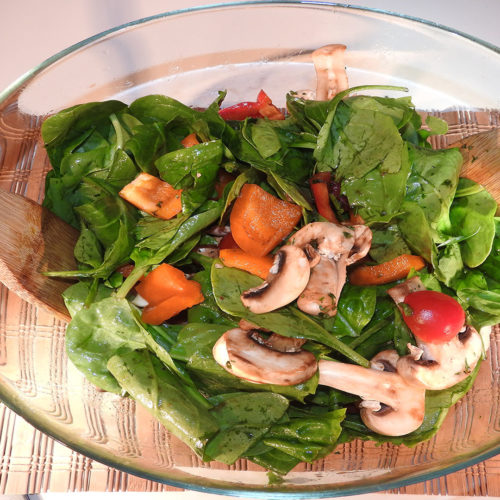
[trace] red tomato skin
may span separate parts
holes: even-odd
[[[223,237],[219,243],[218,247],[220,250],[225,249],[236,249],[240,248],[235,241],[230,232]]]
[[[411,293],[406,296],[404,302],[411,310],[413,314],[406,314],[405,308],[402,309],[403,319],[416,338],[424,342],[438,344],[447,342],[454,338],[463,327],[465,322],[465,312],[457,301],[453,298],[443,293],[429,290],[424,290]]]

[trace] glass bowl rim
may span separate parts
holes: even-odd
[[[273,488],[257,487],[251,490],[233,487],[225,488],[198,485],[182,480],[160,478],[151,473],[118,463],[95,452],[91,452],[82,446],[54,434],[33,416],[26,416],[22,407],[10,399],[2,385],[0,385],[0,401],[40,431],[73,450],[105,465],[142,478],[184,489],[222,495],[232,495],[250,498],[267,498],[270,493],[276,498],[298,499],[331,497],[355,495],[397,488],[437,478],[463,469],[500,454],[500,443],[493,448],[480,453],[459,463],[447,466],[439,470],[425,471],[409,478],[401,478],[363,486],[353,486],[340,489],[334,488],[317,491],[292,490],[288,491]],[[143,25],[153,21],[169,18],[178,15],[217,10],[229,10],[235,8],[249,6],[277,7],[281,6],[328,7],[348,11],[356,11],[379,14],[409,21],[464,38],[492,51],[496,55],[500,55],[500,47],[469,34],[442,24],[406,14],[402,14],[387,10],[319,0],[246,0],[202,5],[168,11],[141,18],[115,26],[84,39],[60,51],[46,59],[23,74],[0,92],[0,106],[24,84],[44,70],[65,57],[91,44],[128,28]]]

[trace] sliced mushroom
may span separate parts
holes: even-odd
[[[393,372],[393,373],[397,371],[397,363],[400,358],[399,354],[394,350],[385,350],[378,353],[370,360],[370,364],[371,368],[382,371]]]
[[[282,352],[298,352],[307,340],[307,339],[287,337],[271,332],[267,329],[259,326],[245,319],[240,319],[238,327],[246,331],[254,331],[270,334],[270,335],[266,340],[259,335],[258,338],[253,338],[262,344],[272,349]]]
[[[416,337],[417,346],[407,344],[410,354],[399,359],[397,363],[397,372],[409,382],[430,390],[440,390],[448,388],[467,378],[489,346],[489,338],[491,327],[483,328],[480,333],[470,325],[466,325],[454,338],[445,343],[436,343],[424,342]],[[419,277],[414,277],[388,290],[389,294],[396,304],[402,304],[408,294],[426,289]]]
[[[377,355],[371,362],[377,369],[360,367],[356,365],[324,360],[317,362],[313,354],[307,351],[287,352],[295,341],[304,339],[291,339],[275,334],[280,350],[272,338],[264,339],[259,331],[237,328],[228,331],[217,341],[213,349],[213,355],[218,364],[237,377],[257,383],[265,383],[281,385],[293,385],[304,382],[314,375],[319,367],[319,384],[360,396],[364,400],[361,404],[361,417],[366,426],[374,431],[386,435],[404,435],[417,429],[423,421],[425,410],[425,389],[411,384],[393,370],[397,355],[394,351],[386,351]]]
[[[311,378],[317,370],[317,362],[315,357],[311,352],[303,350],[283,352],[277,349],[278,345],[265,340],[258,331],[235,328],[224,333],[215,344],[213,350],[213,354],[215,361],[229,372],[238,377],[252,382],[259,383],[277,384],[286,386],[299,384]],[[286,337],[279,336],[280,347],[284,348],[286,341]],[[296,339],[290,339],[290,345],[294,345]],[[279,337],[275,337],[276,342]]]
[[[311,275],[308,283],[297,303],[298,307],[303,311],[313,316],[322,313],[331,317],[336,314],[338,300],[346,279],[346,266],[351,263],[357,261],[368,253],[371,243],[371,230],[366,226],[360,225],[351,227],[327,222],[315,222],[307,225],[294,234],[290,241],[292,245],[302,248],[314,247],[320,258],[318,264],[311,269]]]
[[[427,290],[418,276],[414,277],[409,279],[404,282],[397,285],[386,291],[388,293],[397,305],[403,302],[408,294],[418,291]]]
[[[242,303],[251,311],[257,314],[269,312],[285,305],[293,301],[299,296],[306,286],[309,280],[310,274],[310,266],[309,261],[303,250],[297,247],[288,245],[281,248],[276,255],[267,279],[259,286],[245,291],[241,296]]]
[[[373,235],[371,231],[368,226],[360,224],[352,226],[352,230],[354,231],[354,241],[353,246],[349,254],[347,261],[348,266],[358,261],[367,255],[371,247],[372,239]]]
[[[321,360],[318,365],[319,369],[319,384],[324,385],[359,396],[363,399],[360,415],[366,426],[375,432],[383,435],[396,436],[405,435],[419,428],[423,421],[425,413],[425,389],[408,383],[401,375],[383,370],[360,367],[360,366],[331,361]]]
[[[348,80],[346,72],[344,59],[346,46],[342,44],[330,44],[315,50],[312,54],[312,59],[315,67],[317,80],[316,94],[315,99],[321,101],[330,99],[340,92],[348,88]]]
[[[490,327],[482,329],[482,334],[468,324],[461,332],[448,342],[439,344],[427,343],[417,340],[418,350],[414,350],[412,354],[402,357],[397,364],[397,370],[406,380],[430,390],[441,390],[451,387],[468,377],[477,364],[489,344],[484,345],[483,336],[488,343]]]
[[[345,257],[337,261],[321,257],[319,263],[312,269],[308,284],[297,300],[297,305],[299,309],[308,314],[315,315],[324,314],[328,316],[334,316],[337,311],[337,304],[339,296],[346,279],[346,272]]]

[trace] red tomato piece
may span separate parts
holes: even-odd
[[[420,340],[424,342],[439,344],[448,342],[463,328],[465,321],[465,312],[457,301],[453,298],[443,293],[429,290],[424,290],[411,293],[406,296],[404,303],[408,307],[402,306],[403,319],[414,335]]]
[[[220,250],[225,249],[239,249],[239,247],[235,241],[231,233],[228,233],[223,237],[219,243],[218,247]]]
[[[243,120],[247,118],[260,118],[261,116],[259,111],[260,107],[260,104],[256,102],[242,102],[219,110],[219,115],[225,120],[234,120],[239,121]]]

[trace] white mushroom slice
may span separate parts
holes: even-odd
[[[330,99],[340,92],[348,88],[348,80],[346,72],[344,59],[346,46],[342,44],[330,44],[315,50],[312,54],[312,59],[315,67],[317,80],[316,95],[316,100],[322,101]]]
[[[468,377],[483,354],[484,348],[482,337],[473,327],[467,326],[449,342],[439,344],[427,343],[417,341],[419,347],[423,352],[419,359],[415,359],[411,354],[400,359],[397,365],[397,370],[400,375],[410,382],[430,390],[442,390],[453,386]]]
[[[396,304],[402,303],[408,294],[418,291],[427,290],[418,276],[409,279],[404,282],[397,285],[386,291],[391,297]]]
[[[384,350],[376,354],[370,361],[370,365],[372,369],[376,369],[382,371],[393,372],[397,372],[397,363],[400,358],[399,354],[394,350]]]
[[[321,257],[319,263],[312,269],[309,281],[306,287],[297,300],[297,305],[299,309],[308,314],[315,315],[323,314],[331,317],[336,315],[338,299],[346,279],[346,272],[345,257],[341,257],[338,261]]]
[[[354,243],[347,260],[347,264],[348,266],[356,262],[367,255],[371,247],[372,240],[373,234],[369,227],[365,225],[353,225],[352,228],[354,232]]]
[[[288,304],[296,299],[302,292],[305,288],[309,280],[310,274],[310,267],[308,259],[303,250],[297,247],[288,245],[281,248],[276,255],[268,276],[267,280],[259,286],[245,291],[241,296],[242,303],[252,312],[258,314],[269,312]]]
[[[213,350],[213,354],[215,361],[229,372],[238,377],[256,383],[263,383],[283,385],[287,386],[301,383],[311,378],[317,370],[317,362],[315,356],[310,351],[283,352],[270,348],[256,331],[235,328],[224,333],[215,344]],[[292,343],[296,339],[290,339]]]
[[[348,255],[351,251],[354,245],[355,239],[355,231],[349,227],[329,222],[313,222],[305,226],[294,234],[289,241],[292,245],[303,248],[307,245],[310,245],[317,250],[320,255],[331,259],[337,259],[342,255]]]
[[[367,254],[370,248],[372,237],[371,231],[367,226],[359,225],[351,227],[327,222],[314,222],[305,226],[292,236],[290,243],[301,248],[316,248],[316,252],[321,257],[319,262],[311,271],[309,282],[300,297],[297,304],[300,309],[308,314],[315,315],[323,314],[332,316],[336,314],[338,300],[346,279],[346,266]]]
[[[361,406],[361,417],[366,426],[375,432],[384,435],[396,436],[405,435],[417,429],[422,424],[425,413],[425,389],[408,383],[397,373],[393,373],[332,361],[321,360],[318,365],[319,369],[319,384],[324,385],[359,396],[370,403]],[[376,411],[379,406],[373,405],[374,401],[381,403],[380,410]]]
[[[315,100],[316,94],[317,93],[313,90],[309,89],[300,89],[302,90],[298,90],[295,92],[296,96],[305,100]]]

